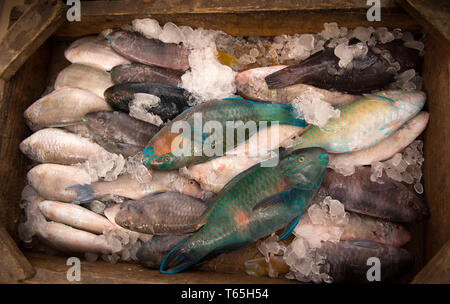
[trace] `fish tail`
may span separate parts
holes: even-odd
[[[285,68],[285,69],[280,70],[269,75],[265,77],[266,84],[267,84],[269,89],[278,89],[286,87],[295,82],[292,78],[294,76],[292,72],[291,72],[289,68]]]
[[[83,202],[91,200],[95,198],[94,190],[90,184],[78,184],[66,188],[66,190],[75,190],[77,193],[77,198],[72,201],[73,202]]]
[[[160,272],[164,274],[173,274],[178,273],[189,268],[198,262],[206,256],[209,252],[206,246],[198,247],[194,247],[190,246],[195,242],[191,242],[192,236],[182,241],[171,250],[164,258],[160,266]]]
[[[290,125],[304,128],[308,125],[305,120],[297,117],[295,113],[292,105],[288,105],[279,103],[271,103],[273,104],[268,104],[264,106],[260,113],[261,113],[261,120],[267,120],[273,122],[278,122],[279,124]]]

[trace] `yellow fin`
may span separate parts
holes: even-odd
[[[233,56],[227,53],[217,50],[217,58],[220,63],[224,65],[231,67],[234,65],[238,64],[237,59]]]

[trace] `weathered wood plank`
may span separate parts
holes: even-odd
[[[10,28],[0,43],[0,54],[3,54],[0,58],[0,77],[7,80],[13,76],[22,65],[51,34],[63,23],[65,16],[65,6],[61,1],[55,0],[38,0],[32,4],[24,13]]]
[[[148,14],[191,14],[220,13],[235,13],[254,12],[277,11],[308,10],[325,10],[348,9],[368,9],[367,0],[271,0],[248,0],[244,1],[234,0],[146,0],[142,1],[96,1],[82,2],[82,16],[106,16]],[[398,7],[394,0],[381,0],[381,7],[386,8]]]
[[[426,40],[424,64],[423,70],[424,86],[427,96],[426,110],[430,112],[430,119],[424,137],[424,189],[425,198],[430,210],[431,218],[425,222],[425,262],[429,261],[445,243],[449,239],[450,223],[450,205],[448,201],[450,194],[450,179],[449,175],[450,161],[450,118],[448,114],[450,111],[450,88],[449,84],[450,62],[450,55],[442,46],[441,42],[430,34]]]
[[[22,212],[19,206],[21,196],[21,192],[25,184],[26,171],[30,164],[28,160],[19,150],[19,145],[21,141],[31,134],[24,121],[23,113],[30,104],[39,98],[46,88],[47,72],[50,60],[50,51],[47,44],[44,44],[33,54],[19,70],[14,77],[5,83],[4,95],[0,102],[0,128],[1,132],[0,145],[0,225],[5,227],[13,239],[17,240],[17,228]]]
[[[418,274],[417,274],[411,284],[450,284],[450,239]]]
[[[32,277],[35,273],[34,269],[19,249],[13,239],[9,236],[8,232],[3,228],[5,227],[0,227],[0,257],[1,255],[0,264],[0,283],[16,283]]]
[[[412,16],[429,32],[438,38],[441,46],[446,47],[448,52],[450,52],[450,1],[432,0],[398,0],[397,2]]]
[[[263,277],[254,277],[243,274],[234,274],[207,272],[198,270],[189,270],[180,274],[172,275],[161,274],[159,271],[147,269],[137,264],[131,263],[123,263],[111,264],[100,260],[95,262],[89,262],[81,260],[81,281],[73,283],[96,284],[157,284],[161,283],[182,284],[209,284],[213,283],[232,284],[287,284],[296,282],[284,279],[274,279]],[[70,266],[66,265],[67,258],[56,256],[51,257],[41,254],[26,252],[25,255],[36,270],[36,275],[23,282],[28,284],[43,283],[55,283],[57,284],[72,283],[67,281],[66,273]]]
[[[186,25],[195,28],[200,27],[217,30],[221,30],[231,35],[240,36],[274,36],[284,34],[307,33],[314,33],[322,31],[324,22],[336,22],[341,26],[352,28],[359,26],[371,26],[376,27],[385,26],[392,29],[399,28],[409,31],[416,32],[420,30],[420,26],[410,16],[400,9],[390,9],[382,10],[382,18],[380,22],[369,22],[366,17],[366,10],[340,11],[276,11],[245,13],[201,14],[148,14],[140,12],[133,14],[96,15],[90,16],[82,9],[81,22],[66,22],[56,31],[54,36],[63,37],[78,37],[98,33],[107,28],[119,28],[137,18],[146,18],[151,17],[159,21],[162,25],[169,21],[179,25]]]

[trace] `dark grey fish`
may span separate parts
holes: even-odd
[[[414,263],[414,256],[405,249],[370,241],[342,241],[337,243],[329,242],[322,243],[321,247],[317,249],[317,253],[326,257],[326,263],[323,267],[325,271],[333,278],[334,282],[368,282],[367,277],[367,273],[372,264],[368,265],[368,259],[373,257],[379,259],[381,282],[406,272],[411,268]]]
[[[357,169],[353,175],[349,176],[344,176],[328,168],[325,175],[316,197],[320,199],[326,196],[330,196],[344,204],[346,210],[387,220],[397,222],[410,222],[423,219],[429,216],[429,212],[427,207],[423,201],[410,191],[406,186],[401,183],[391,179],[384,174],[381,179],[383,184],[370,181],[371,169],[368,167],[362,167]]]
[[[142,151],[150,139],[158,132],[160,128],[154,125],[131,117],[125,113],[114,111],[103,111],[99,112],[89,113],[83,117],[88,122],[77,125],[67,126],[66,129],[82,136],[90,138],[107,150],[112,153],[121,154],[125,157],[133,156]]]
[[[183,72],[176,70],[155,66],[151,66],[139,63],[132,63],[130,64],[125,64],[114,67],[111,71],[111,76],[114,83],[118,84],[122,83],[135,82],[151,82],[162,83],[170,85],[177,86],[181,83],[181,77],[183,74]]]
[[[172,119],[189,107],[188,102],[192,97],[190,93],[184,89],[165,84],[148,82],[141,83],[133,82],[114,85],[105,91],[104,96],[109,105],[114,109],[124,112],[129,112],[129,103],[135,98],[134,94],[139,93],[154,95],[160,98],[160,103],[147,108],[145,110],[152,114],[159,116],[164,122]]]
[[[418,55],[402,45],[396,45],[397,42],[392,42],[384,45],[372,47],[364,57],[353,61],[353,68],[343,69],[341,73],[336,73],[330,72],[340,70],[338,64],[339,58],[334,55],[334,49],[330,48],[315,54],[299,64],[289,66],[272,74],[268,75],[265,79],[269,89],[277,89],[300,83],[311,85],[328,90],[333,89],[353,94],[361,94],[383,89],[385,86],[394,81],[394,72],[387,72],[386,70],[390,65],[385,56],[381,55],[382,50],[392,50],[397,60],[401,66],[401,70],[412,68],[416,65]]]
[[[133,32],[121,30],[117,30],[109,34],[106,38],[110,46],[118,53],[131,61],[143,63],[143,64],[154,65],[172,69],[186,71],[189,67],[189,60],[188,62],[189,51],[181,45],[173,43],[164,43],[157,39],[148,39],[138,32]]]
[[[192,234],[173,234],[169,235],[154,235],[150,240],[143,244],[136,254],[137,260],[140,264],[146,267],[153,269],[159,269],[160,265],[162,261],[169,251],[183,240],[190,236]]]
[[[199,217],[207,209],[207,204],[201,200],[193,197],[176,192],[165,192],[163,193],[151,194],[139,200],[124,204],[121,207],[115,218],[117,224],[129,230],[155,235],[156,234],[165,234],[184,233],[191,232],[191,223]]]

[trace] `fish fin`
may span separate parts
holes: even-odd
[[[380,94],[376,94],[372,93],[370,94],[363,94],[363,96],[369,99],[380,99],[386,101],[386,100],[392,102],[394,102],[394,100],[386,96]]]
[[[187,242],[189,241],[190,237],[183,240],[170,250],[168,254],[164,258],[160,266],[160,272],[164,274],[173,274],[178,273],[192,266],[197,263],[205,257],[209,253],[205,246],[200,247],[195,250],[186,246]],[[168,265],[168,269],[164,269],[167,267]]]
[[[397,186],[393,183],[392,182],[386,183],[386,182],[382,184],[375,182],[370,182],[370,184],[367,184],[363,186],[364,191],[371,192],[385,192],[385,191],[397,189]]]
[[[72,201],[73,202],[77,203],[79,202],[83,202],[91,200],[95,198],[94,190],[90,184],[78,184],[66,188],[65,190],[75,190],[77,193],[77,198]]]
[[[374,249],[378,249],[380,245],[379,244],[379,243],[371,241],[360,240],[358,241],[350,242],[354,245],[360,247]]]
[[[290,80],[291,76],[291,72],[288,66],[285,68],[280,70],[269,75],[265,77],[265,81],[269,89],[279,89],[287,86],[291,84],[292,81]]]
[[[286,238],[290,235],[297,225],[299,221],[303,214],[303,211],[299,216],[292,220],[286,227],[283,233],[279,238],[279,240],[282,240]]]
[[[268,197],[264,199],[259,202],[252,208],[253,212],[266,212],[270,214],[272,210],[277,208],[278,206],[286,204],[289,202],[289,191],[291,190],[288,190],[284,191]]]
[[[70,126],[75,125],[86,123],[88,123],[88,120],[83,117],[81,121],[68,122],[64,123],[48,125],[47,127],[50,128],[54,128]]]

